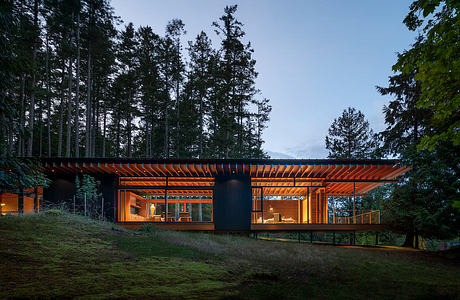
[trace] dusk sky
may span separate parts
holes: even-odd
[[[264,133],[264,148],[275,158],[283,158],[287,155],[297,158],[325,158],[327,154],[324,140],[333,119],[339,116],[346,107],[353,106],[364,113],[375,132],[384,129],[383,106],[390,99],[379,95],[375,88],[376,84],[386,86],[392,72],[391,68],[396,60],[396,53],[408,48],[414,40],[416,33],[408,31],[402,22],[412,0],[372,1],[275,1],[253,0],[249,1],[181,0],[156,1],[146,0],[113,0],[115,12],[126,23],[133,22],[135,27],[150,25],[156,33],[163,35],[168,21],[174,18],[181,18],[185,24],[187,33],[183,40],[183,46],[203,30],[212,38],[214,48],[218,48],[221,40],[215,34],[211,24],[221,16],[226,5],[238,4],[236,16],[244,25],[245,40],[251,42],[257,62],[256,70],[260,73],[255,86],[262,91],[260,97],[269,98],[273,107],[269,124]]]

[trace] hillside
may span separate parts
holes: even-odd
[[[45,298],[56,297],[93,298],[187,298],[192,299],[215,298],[238,299],[303,298],[307,297],[320,298],[386,299],[455,298],[460,294],[460,268],[458,262],[431,253],[378,248],[351,248],[257,240],[244,237],[177,232],[148,228],[142,231],[127,230],[113,225],[57,211],[50,211],[39,215],[0,218],[0,298],[20,297],[25,298],[36,297]]]

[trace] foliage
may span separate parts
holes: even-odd
[[[222,44],[216,50],[209,38],[203,31],[193,42],[188,43],[188,58],[182,55],[182,37],[185,32],[185,24],[179,18],[168,22],[164,35],[156,34],[150,26],[135,28],[131,22],[119,31],[116,26],[120,22],[108,0],[24,0],[24,1],[3,1],[1,24],[5,37],[1,42],[1,74],[0,149],[11,156],[79,157],[81,152],[87,157],[264,157],[262,134],[267,125],[271,108],[267,99],[260,100],[255,84],[257,73],[250,43],[243,44],[243,25],[235,18],[236,6],[225,8],[225,15],[213,26],[225,30]]]
[[[370,158],[374,157],[378,146],[378,141],[376,136],[369,127],[369,122],[364,117],[361,111],[356,111],[356,108],[349,107],[345,109],[340,117],[335,119],[334,120],[329,129],[329,134],[326,138],[326,147],[329,151],[328,158],[346,159],[357,159]]]
[[[409,171],[404,180],[401,184],[396,184],[390,198],[386,199],[383,206],[385,213],[385,221],[395,231],[408,234],[408,238],[406,238],[406,243],[412,243],[413,237],[419,235],[426,238],[449,238],[457,236],[459,232],[459,214],[451,205],[458,197],[459,184],[457,178],[453,172],[437,158],[436,153],[425,151],[417,151],[413,148],[404,152],[404,157],[403,162],[412,165],[413,169]]]
[[[454,124],[458,114],[458,102],[453,92],[452,80],[460,74],[455,63],[458,59],[457,46],[452,45],[452,32],[457,31],[458,40],[458,10],[453,2],[447,1],[441,6],[442,1],[416,1],[411,5],[409,13],[404,22],[412,31],[423,25],[423,20],[417,15],[420,11],[424,18],[436,11],[434,20],[427,21],[424,30],[424,34],[418,37],[412,48],[398,55],[398,61],[392,68],[397,73],[389,78],[389,87],[376,87],[381,94],[396,97],[384,108],[386,129],[380,133],[384,141],[383,153],[400,157],[403,163],[412,166],[412,170],[405,174],[401,183],[395,185],[391,196],[385,204],[385,216],[389,218],[393,230],[406,234],[405,246],[414,246],[414,239],[420,235],[427,238],[441,238],[457,235],[459,228],[457,218],[459,211],[452,208],[458,200],[458,186],[460,146],[456,145],[454,136],[448,127]],[[433,152],[424,151],[425,146]],[[457,22],[457,28],[450,26]],[[447,112],[453,105],[455,109]],[[415,151],[417,144],[420,152]]]
[[[460,96],[459,92],[460,86],[460,19],[459,15],[460,5],[459,1],[443,0],[430,1],[426,0],[417,0],[412,3],[409,12],[404,21],[409,30],[423,29],[423,32],[412,48],[399,56],[398,61],[393,68],[396,71],[400,71],[404,74],[408,74],[418,69],[415,79],[421,82],[421,95],[417,102],[420,107],[431,111],[433,115],[429,122],[430,129],[420,141],[419,149],[427,148],[432,151],[441,143],[446,142],[454,147],[460,145]]]
[[[87,215],[95,217],[95,216],[99,216],[100,212],[99,204],[100,198],[103,194],[98,192],[100,184],[95,178],[87,174],[83,174],[81,181],[78,174],[75,179],[76,193],[76,198],[83,201],[86,201],[86,211]]]
[[[0,192],[8,192],[17,193],[21,189],[41,187],[47,187],[50,181],[44,174],[41,165],[36,160],[30,159],[24,159],[9,157],[4,157],[0,156]]]

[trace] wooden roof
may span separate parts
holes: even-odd
[[[398,160],[369,160],[297,159],[197,159],[130,159],[102,158],[80,159],[54,158],[41,161],[47,173],[60,173],[69,174],[86,173],[95,175],[100,174],[109,174],[116,175],[122,179],[125,185],[134,187],[151,186],[163,187],[168,177],[168,186],[212,186],[214,177],[222,175],[250,175],[253,187],[262,186],[267,187],[267,192],[274,195],[283,193],[283,189],[293,195],[303,195],[307,186],[327,186],[328,194],[345,195],[352,194],[354,189],[360,194],[365,193],[385,182],[394,181],[396,177],[408,171],[411,167],[400,164]]]

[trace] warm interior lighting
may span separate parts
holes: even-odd
[[[7,205],[5,203],[1,203],[0,205],[3,206]]]

